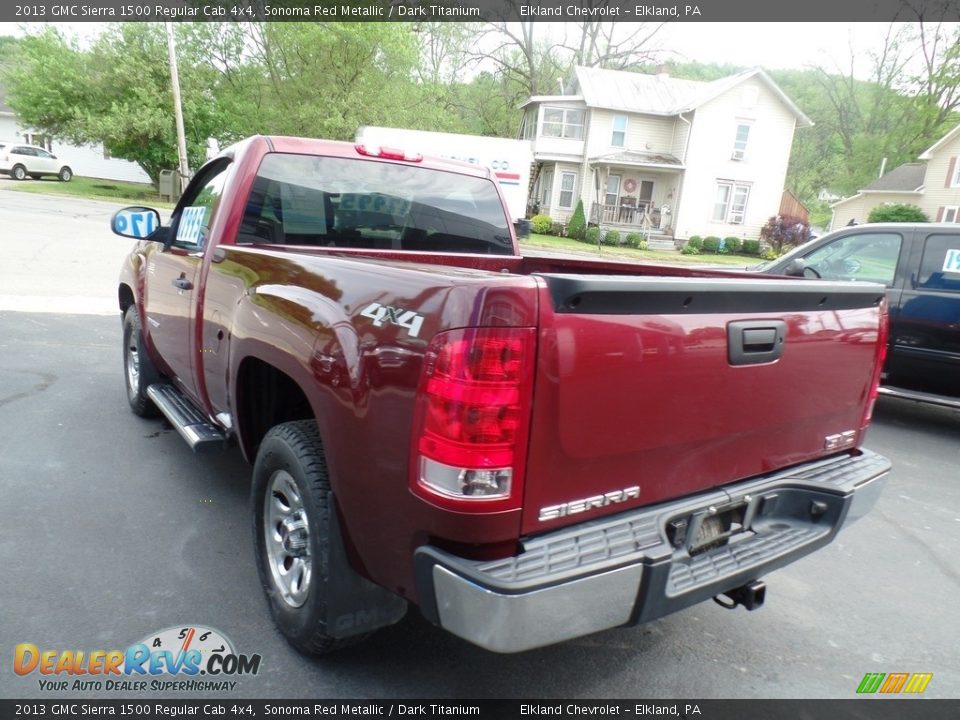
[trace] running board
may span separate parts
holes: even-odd
[[[931,393],[886,386],[880,386],[879,393],[885,396],[925,403],[956,409],[960,409],[960,399]]]
[[[165,383],[157,383],[147,387],[147,395],[193,450],[198,453],[211,453],[225,450],[228,446],[227,436],[218,428],[212,424],[196,406],[173,385]]]

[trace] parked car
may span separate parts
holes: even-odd
[[[8,175],[17,180],[23,180],[29,177],[33,179],[39,179],[43,176],[56,176],[60,181],[67,182],[73,178],[73,171],[69,162],[60,158],[41,147],[31,145],[8,143],[0,144],[0,173]]]
[[[286,137],[255,137],[226,149],[197,172],[165,226],[156,210],[139,207],[120,209],[111,221],[115,233],[140,240],[124,263],[118,288],[127,400],[138,416],[163,413],[195,451],[221,450],[235,442],[254,465],[251,502],[256,560],[269,607],[281,632],[302,652],[328,652],[398,620],[411,602],[431,621],[487,650],[518,652],[617,626],[643,623],[722,594],[728,607],[758,608],[764,601],[763,576],[829,543],[841,528],[870,509],[887,477],[889,461],[862,447],[879,379],[887,312],[882,287],[579,259],[522,257],[493,170],[386,148]]]
[[[960,409],[960,224],[885,223],[848,226],[807,243],[777,259],[756,267],[759,272],[827,280],[868,280],[886,285],[890,316],[889,344],[882,380],[881,393]]]

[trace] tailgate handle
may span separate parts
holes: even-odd
[[[764,320],[760,321],[736,321],[728,324],[728,357],[731,365],[743,365],[769,363],[775,361],[782,355],[785,345],[786,323],[779,320]]]

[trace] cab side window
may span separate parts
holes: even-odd
[[[208,237],[210,225],[218,207],[227,173],[228,164],[224,163],[220,168],[211,168],[205,181],[201,179],[201,183],[188,189],[174,227],[175,237],[173,245],[190,250],[202,250]]]
[[[924,244],[924,249],[917,281],[917,287],[929,290],[960,293],[960,234],[942,234],[928,236]]]
[[[819,248],[805,257],[805,264],[817,272],[823,279],[842,280],[855,280],[875,282],[889,286],[893,284],[902,242],[901,235],[894,233],[864,233],[845,236]]]

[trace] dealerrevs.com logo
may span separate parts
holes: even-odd
[[[19,676],[39,675],[38,681],[40,690],[59,692],[70,690],[107,692],[172,691],[232,691],[239,683],[232,678],[259,673],[261,655],[237,654],[228,638],[216,630],[195,625],[168,628],[148,636],[124,650],[74,650],[42,649],[31,643],[21,643],[14,647],[14,672]]]

